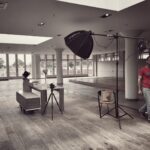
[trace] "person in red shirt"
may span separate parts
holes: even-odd
[[[140,69],[139,73],[138,82],[139,88],[139,92],[137,93],[142,94],[143,94],[145,100],[145,104],[139,109],[139,112],[143,113],[144,117],[146,115],[148,117],[148,121],[150,121],[150,56],[148,56],[146,60],[146,65]]]

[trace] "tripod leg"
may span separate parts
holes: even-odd
[[[50,99],[52,95],[50,93],[50,95],[46,104],[45,105],[44,109],[42,114],[45,114],[46,109]]]
[[[98,93],[98,99],[97,99],[98,101],[99,113],[101,119],[101,107],[99,95]]]
[[[100,118],[102,118],[102,103],[100,103]]]
[[[121,125],[120,117],[117,118],[118,120],[120,130],[121,128],[122,130]]]
[[[61,113],[63,113],[61,109],[57,100],[54,94],[53,95],[53,96],[59,109]]]
[[[52,94],[51,102],[51,106],[52,116],[52,121],[53,119],[53,96]]]

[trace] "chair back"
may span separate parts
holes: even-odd
[[[114,103],[115,101],[115,94],[113,90],[101,90],[100,95],[100,100],[99,98],[100,102],[101,103]]]

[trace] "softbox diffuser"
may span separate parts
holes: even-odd
[[[85,59],[89,58],[90,55],[92,51],[93,47],[93,39],[91,35],[91,31],[86,31],[82,30],[80,31],[76,31],[72,33],[65,37],[65,43],[74,54],[77,55],[82,58]]]

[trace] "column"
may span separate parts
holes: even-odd
[[[63,75],[62,62],[62,53],[63,49],[55,49],[56,51],[56,60],[57,64],[56,62],[57,68],[57,85],[63,85]]]
[[[97,63],[98,59],[97,61],[97,55],[93,55],[93,75],[96,76],[98,75],[98,61]]]
[[[125,98],[128,99],[134,100],[138,98],[138,56],[137,41],[136,39],[126,38],[125,39]],[[130,31],[125,34],[125,36],[135,37],[140,36],[138,35],[142,32],[138,31]]]
[[[32,57],[32,75],[33,79],[39,79],[40,77],[40,55],[38,54],[33,54]]]
[[[62,61],[62,53],[63,49],[55,49],[56,51],[56,60],[57,64],[56,62],[57,68],[57,85],[61,86],[61,88],[57,87],[57,88],[54,89],[57,90],[58,90],[59,94],[59,105],[61,109],[62,113],[64,110],[64,95],[63,80],[63,76]]]

